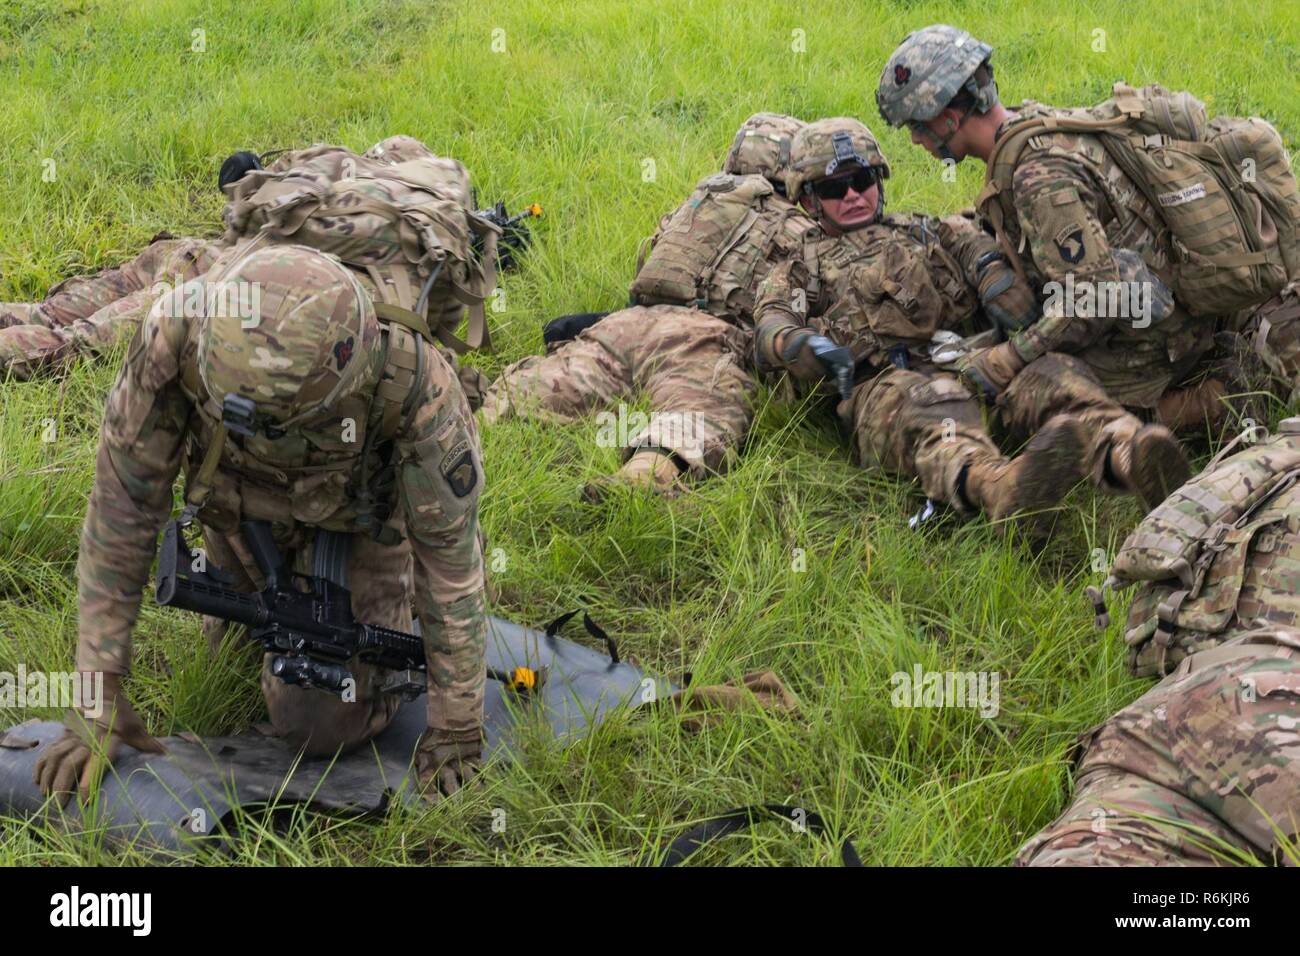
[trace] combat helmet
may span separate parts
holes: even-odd
[[[955,27],[940,24],[930,26],[907,35],[890,57],[883,70],[876,95],[877,104],[882,118],[893,128],[910,122],[924,123],[935,118],[965,88],[974,98],[973,109],[983,114],[999,102],[990,64],[984,77],[977,77],[976,73],[990,58],[994,48]]]
[[[752,115],[740,126],[724,161],[723,172],[732,175],[760,175],[766,178],[781,192],[786,188],[784,178],[789,164],[794,136],[806,125],[802,120],[784,114],[769,112],[760,112]]]
[[[837,170],[855,165],[876,169],[881,180],[877,217],[883,213],[884,203],[883,180],[890,175],[890,168],[875,138],[864,124],[854,118],[836,117],[820,119],[807,124],[796,133],[791,150],[791,158],[786,177],[786,193],[794,202],[803,193],[810,190],[812,182],[834,175]]]
[[[201,381],[210,399],[221,409],[223,423],[234,432],[249,435],[263,429],[270,438],[311,420],[369,383],[380,332],[373,304],[354,273],[333,256],[299,245],[260,246],[255,240],[245,251],[236,250],[227,265],[219,265],[205,278],[203,312],[199,319],[196,361]]]

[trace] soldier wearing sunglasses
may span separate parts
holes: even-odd
[[[817,219],[825,234],[812,258],[817,274],[801,259],[776,265],[760,288],[756,309],[756,360],[761,370],[783,370],[808,389],[838,395],[837,416],[850,437],[855,460],[865,467],[879,467],[917,480],[930,502],[946,503],[963,516],[982,511],[995,520],[1041,513],[1081,479],[1086,437],[1074,421],[1061,417],[1045,424],[1016,458],[1006,458],[985,431],[980,402],[957,378],[934,365],[928,354],[932,336],[943,329],[972,333],[992,322],[1015,321],[1036,306],[1031,292],[1001,257],[995,242],[960,215],[941,220],[913,214],[885,214],[884,186],[890,168],[871,132],[857,120],[833,117],[808,124],[793,139],[785,193]]]

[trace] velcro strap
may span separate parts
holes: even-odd
[[[1172,508],[1163,508],[1160,513],[1160,520],[1192,538],[1202,538],[1213,526],[1211,522],[1200,516],[1186,513]]]

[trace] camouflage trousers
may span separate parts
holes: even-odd
[[[159,238],[128,263],[90,276],[72,276],[53,287],[41,303],[0,303],[0,377],[7,371],[22,381],[35,373],[70,360],[74,355],[110,349],[127,328],[133,332],[165,285],[170,287],[204,274],[223,247],[208,240]]]
[[[1300,828],[1300,631],[1271,628],[1248,632],[1227,643],[1185,658],[1173,673],[1131,705],[1080,739],[1085,749],[1079,765],[1074,801],[1059,818],[1019,849],[1016,866],[1115,865],[1218,865],[1255,860],[1296,864],[1300,859],[1296,836]]]
[[[856,386],[849,400],[839,404],[837,415],[850,434],[854,460],[865,468],[877,467],[918,480],[926,497],[945,502],[962,514],[970,509],[961,499],[957,484],[962,468],[977,458],[1001,458],[1000,452],[985,430],[980,402],[952,375],[924,366],[910,369],[888,368],[871,379]]]
[[[380,685],[386,671],[353,661],[348,668],[356,680],[355,700],[348,701],[330,692],[289,685],[270,673],[271,654],[265,654],[260,683],[274,732],[314,755],[327,755],[357,747],[384,730],[394,717],[402,700],[398,694],[381,692]],[[352,534],[347,578],[356,620],[411,633],[414,569],[410,545],[405,539],[396,546],[381,545],[365,534]],[[239,534],[224,534],[205,528],[204,545],[209,560],[234,575],[236,590],[250,591],[264,584],[252,555]],[[299,526],[298,536],[309,540],[276,542],[298,573],[310,573],[314,536]],[[226,635],[226,622],[205,616],[203,630],[214,649]]]
[[[489,388],[484,403],[485,424],[513,416],[568,422],[644,392],[652,405],[648,423],[620,440],[627,458],[639,447],[658,447],[675,454],[697,479],[722,470],[730,464],[751,425],[756,384],[748,364],[751,334],[721,319],[694,308],[661,305],[632,307],[610,314],[546,356],[530,356],[508,367]]]
[[[1072,415],[1083,423],[1091,438],[1086,469],[1092,484],[1105,490],[1120,491],[1108,477],[1106,465],[1109,449],[1130,439],[1145,422],[1109,396],[1091,368],[1077,357],[1060,353],[1047,353],[1025,366],[996,400],[994,422],[1012,445],[1021,445],[1055,415],[1065,413]]]

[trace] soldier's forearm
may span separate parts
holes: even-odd
[[[77,657],[77,668],[125,674],[131,666],[131,633],[138,614],[142,593],[154,556],[156,534],[170,507],[171,477],[160,482],[166,493],[138,503],[127,494],[118,475],[124,468],[105,442],[101,442],[97,464],[97,474],[81,535],[78,566],[79,639]]]
[[[427,722],[429,727],[446,735],[447,739],[464,740],[478,737],[482,727],[485,683],[485,654],[487,635],[485,592],[481,589],[454,602],[429,601],[421,607],[420,617],[428,670]]]
[[[479,538],[476,511],[471,510],[457,520],[446,522],[433,534],[420,527],[419,515],[407,518],[415,566],[416,605],[424,641],[429,685],[427,726],[446,735],[448,739],[465,740],[477,734],[481,725],[487,630],[484,563]]]
[[[1098,342],[1114,324],[1114,317],[1070,315],[1052,306],[1049,301],[1042,318],[1037,322],[1011,337],[1011,341],[1023,360],[1029,362],[1049,352],[1076,353]]]

